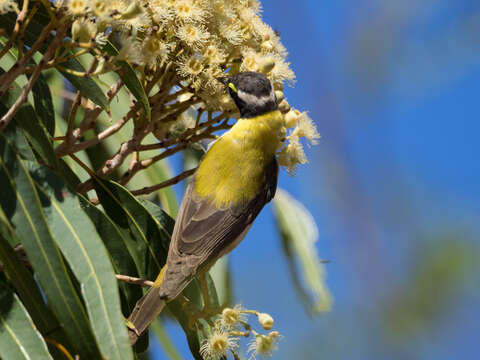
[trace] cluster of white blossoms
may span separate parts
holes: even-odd
[[[227,100],[226,91],[216,78],[223,75],[227,69],[231,73],[242,71],[259,71],[268,76],[276,88],[281,89],[284,81],[293,82],[294,75],[286,61],[286,51],[275,31],[260,19],[260,3],[256,0],[115,0],[108,1],[92,0],[65,0],[57,1],[57,5],[65,5],[67,10],[84,29],[82,33],[89,34],[90,39],[95,39],[99,33],[107,33],[112,29],[123,34],[122,41],[124,48],[122,52],[123,58],[135,64],[153,68],[169,63],[179,77],[187,84],[191,86],[202,99],[207,107],[217,111],[233,109],[233,103]]]
[[[248,315],[255,315],[259,323],[264,330],[271,330],[274,322],[273,318],[267,313],[260,313],[259,311],[243,309],[239,304],[233,308],[225,308],[222,312],[220,319],[216,321],[213,333],[210,336],[201,346],[200,353],[205,360],[215,360],[223,358],[230,352],[238,357],[236,352],[239,346],[239,341],[241,337],[248,337],[252,334],[253,338],[249,343],[247,352],[250,354],[250,359],[270,357],[277,348],[277,344],[281,337],[277,331],[271,331],[267,334],[258,334],[247,321]],[[245,331],[241,331],[242,327]]]
[[[0,0],[0,14],[5,14],[9,12],[14,12],[18,13],[19,11],[18,5],[15,0]]]
[[[309,143],[309,144],[316,145],[320,136],[313,121],[306,112],[300,112],[294,109],[290,109],[285,115],[284,113],[285,126],[288,132],[285,139],[287,140],[278,153],[277,157],[279,165],[286,167],[289,174],[294,176],[298,165],[299,164],[303,164],[307,162],[307,159],[302,145],[300,141],[301,138],[305,138]]]
[[[117,59],[126,60],[144,69],[143,74],[160,68],[174,73],[175,77],[181,85],[189,88],[202,100],[202,109],[214,112],[235,111],[235,106],[223,85],[216,79],[227,74],[234,74],[241,71],[256,71],[265,74],[270,80],[275,88],[286,123],[286,129],[294,127],[285,139],[284,145],[279,151],[279,163],[287,168],[290,175],[295,173],[297,165],[307,162],[300,138],[305,137],[313,144],[319,137],[313,122],[306,114],[293,110],[283,96],[283,83],[293,84],[295,76],[286,60],[287,52],[276,32],[261,20],[261,7],[258,0],[115,0],[108,1],[93,0],[57,0],[57,6],[66,6],[67,11],[74,19],[72,30],[72,38],[80,42],[91,41],[101,45],[112,30],[118,35],[114,38],[121,48]],[[186,121],[184,116],[179,117],[179,121]]]

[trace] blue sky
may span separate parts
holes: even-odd
[[[317,248],[321,258],[329,259],[327,283],[336,301],[331,312],[312,319],[306,315],[293,290],[270,208],[264,210],[246,238],[230,257],[236,299],[247,307],[267,311],[275,317],[276,327],[284,336],[275,359],[301,358],[356,359],[473,359],[476,355],[480,295],[473,285],[475,274],[467,274],[459,279],[458,286],[443,293],[425,295],[432,303],[426,309],[443,306],[440,314],[419,314],[418,319],[427,319],[407,337],[387,336],[389,325],[384,315],[399,296],[404,296],[430,284],[417,283],[418,273],[433,251],[453,243],[467,247],[476,259],[479,255],[480,193],[478,98],[480,78],[479,46],[480,4],[475,1],[426,1],[366,0],[308,1],[262,0],[264,20],[279,32],[290,54],[289,59],[297,76],[296,87],[285,90],[289,102],[297,108],[309,111],[322,136],[321,144],[306,150],[311,163],[301,167],[294,179],[283,173],[279,183],[308,207],[317,221],[320,235]],[[168,324],[169,333],[185,358],[189,358],[184,335],[174,324]],[[154,358],[166,358],[161,349],[152,345]]]

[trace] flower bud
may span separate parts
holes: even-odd
[[[96,25],[92,22],[88,20],[82,20],[75,20],[71,27],[72,38],[74,41],[85,42],[90,41],[95,38],[97,30]]]
[[[269,330],[272,329],[274,322],[273,318],[268,314],[266,313],[259,313],[258,316],[258,320],[260,324],[265,330]]]
[[[291,108],[287,101],[284,99],[279,103],[278,107],[281,113],[284,114],[288,113],[289,112]]]
[[[130,19],[134,18],[138,15],[140,15],[143,11],[142,6],[135,1],[129,5],[125,11],[121,16],[124,19]]]
[[[75,42],[78,38],[79,39],[82,29],[81,25],[79,21],[80,20],[75,20],[72,25],[71,28],[72,38]]]
[[[275,66],[275,61],[273,57],[266,57],[262,62],[260,67],[260,71],[265,74],[268,74]]]
[[[282,101],[284,98],[284,96],[283,91],[277,90],[275,90],[275,92],[276,98],[278,103]]]

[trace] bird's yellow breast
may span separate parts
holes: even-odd
[[[253,199],[257,194],[260,188],[265,181],[265,168],[272,160],[279,145],[283,127],[283,119],[281,113],[277,110],[254,118],[244,119],[239,119],[232,129],[219,138],[211,147],[200,164],[194,179],[194,189],[197,196],[210,199],[217,207],[221,208],[236,204]]]

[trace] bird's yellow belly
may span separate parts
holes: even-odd
[[[230,131],[222,136],[210,149],[202,161],[195,176],[194,189],[197,196],[210,199],[217,207],[221,208],[252,200],[258,193],[261,187],[265,182],[265,168],[272,161],[279,144],[280,135],[283,124],[282,118],[279,112],[273,112],[254,119],[240,119]]]

